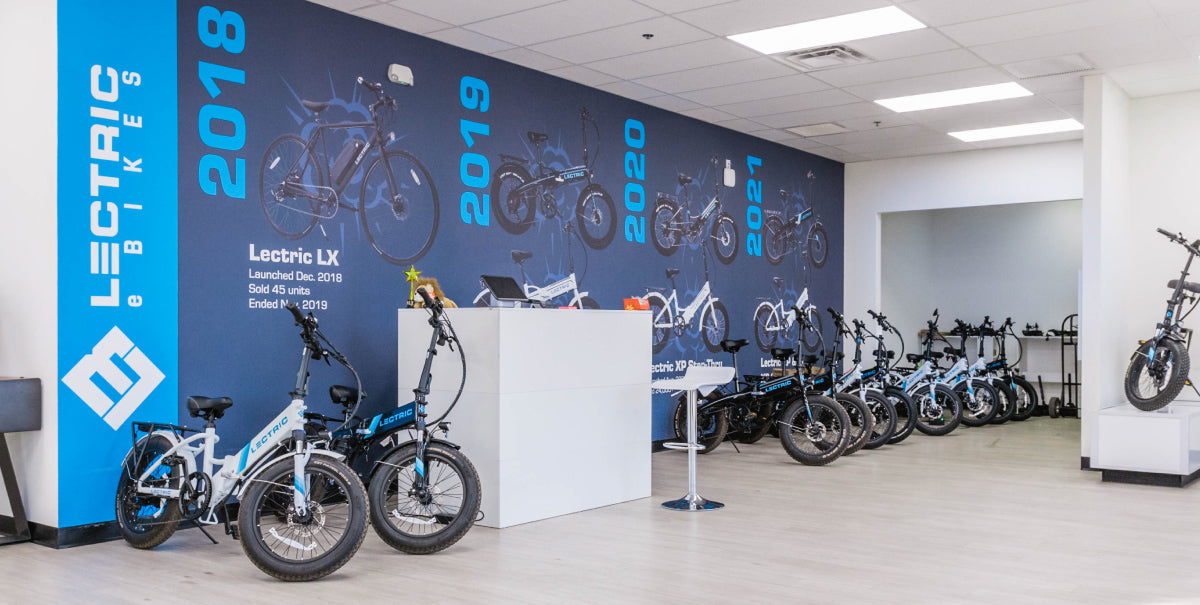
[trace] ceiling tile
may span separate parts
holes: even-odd
[[[934,27],[985,19],[1078,2],[1080,0],[1007,0],[987,2],[974,0],[914,0],[899,3],[901,8],[927,25]]]
[[[739,0],[693,11],[678,13],[678,17],[687,22],[722,36],[729,35],[845,14],[887,6],[893,3],[886,0],[757,0]]]
[[[672,13],[696,9],[708,6],[729,2],[731,0],[639,0],[640,3],[665,13]]]
[[[708,33],[670,17],[661,17],[653,19],[581,34],[531,46],[533,50],[575,63],[585,63],[693,42],[713,37]],[[654,37],[648,40],[642,36],[647,33],[652,33]]]
[[[851,154],[868,153],[878,151],[900,150],[907,151],[916,148],[924,148],[954,144],[956,139],[945,134],[932,133],[925,135],[916,135],[891,139],[847,144],[837,146],[838,149]]]
[[[1122,67],[1106,71],[1110,77],[1128,91],[1128,85],[1147,81],[1181,77],[1190,77],[1200,74],[1200,62],[1195,58],[1182,59],[1156,62]]]
[[[1083,53],[1094,62],[1099,56],[1098,51],[1109,51],[1129,47],[1143,46],[1148,42],[1173,43],[1173,36],[1161,20],[1156,18],[1142,21],[1111,23],[1103,26],[1002,42],[971,47],[971,50],[987,61],[1000,64],[1079,53]]]
[[[647,98],[660,96],[663,92],[631,82],[625,81],[619,81],[611,83],[596,86],[596,88],[631,99],[638,100]]]
[[[519,46],[526,46],[560,38],[572,36],[660,16],[659,12],[630,0],[607,0],[600,2],[589,0],[566,0],[556,3],[470,24],[466,28]]]
[[[354,10],[352,14],[410,32],[420,34],[424,34],[452,27],[450,24],[421,15],[386,4],[380,4]]]
[[[929,137],[941,134],[919,124],[908,125],[888,128],[880,128],[876,130],[851,132],[813,137],[812,139],[823,144],[834,146],[840,146],[862,143],[910,139],[914,137]]]
[[[520,47],[507,50],[491,53],[493,57],[533,69],[543,71],[569,65],[569,63],[543,54]]]
[[[760,80],[783,77],[793,74],[797,71],[763,56],[753,59],[699,68],[637,79],[636,82],[672,93],[678,93]]]
[[[876,116],[861,118],[853,118],[836,120],[836,123],[840,124],[852,131],[868,131],[907,125],[915,123],[912,120],[904,116],[904,114],[893,113],[885,116]]]
[[[497,17],[552,3],[559,0],[454,0],[450,2],[443,0],[390,0],[392,5],[445,22],[460,25]]]
[[[1118,22],[1129,22],[1156,17],[1156,14],[1145,0],[1091,0],[1070,4],[942,27],[941,31],[954,40],[966,46],[972,46],[1090,28]]]
[[[570,66],[566,67],[547,70],[546,73],[584,84],[590,86],[596,86],[609,83],[616,81],[616,78],[581,66]]]
[[[378,0],[309,0],[310,2],[322,5],[345,12],[350,12],[356,9],[376,4]]]
[[[790,112],[766,116],[756,117],[754,120],[775,128],[785,128],[800,125],[828,122],[835,122],[842,123],[846,120],[876,116],[885,116],[899,115],[874,103],[862,102],[857,102],[844,105]]]
[[[959,152],[975,149],[972,145],[959,142],[954,142],[946,144],[940,144],[885,150],[881,150],[861,152],[860,156],[870,161],[896,158]]]
[[[640,99],[640,101],[663,109],[676,112],[703,107],[699,104],[670,95],[662,95]]]
[[[513,48],[511,44],[460,28],[452,28],[426,34],[430,38],[473,51],[486,54]]]
[[[1120,84],[1131,97],[1146,97],[1190,91],[1200,89],[1200,75],[1194,76],[1184,76],[1147,80],[1140,80],[1126,84]]]
[[[751,117],[774,115],[794,111],[847,104],[857,101],[856,97],[838,89],[827,89],[822,91],[764,99],[760,99],[740,103],[718,106],[722,110],[740,117]]]
[[[778,141],[796,137],[793,133],[788,132],[776,129],[764,129],[766,130],[755,131],[747,133],[755,137],[771,141]]]
[[[1195,0],[1149,0],[1151,4],[1160,15],[1168,16],[1178,13],[1196,11],[1196,4]]]
[[[711,107],[704,107],[696,109],[678,112],[683,115],[707,122],[719,122],[733,119],[735,116]]]
[[[967,50],[957,49],[932,54],[887,61],[868,63],[812,72],[813,77],[835,86],[843,87],[926,75],[986,66],[986,63]]]
[[[1042,94],[1041,98],[1061,108],[1071,106],[1082,105],[1084,96],[1082,87],[1078,89]]]
[[[865,157],[859,155],[848,153],[836,148],[825,147],[815,150],[809,151],[809,153],[832,160],[843,163],[851,163],[865,161]]]
[[[717,87],[683,93],[678,96],[703,104],[714,106],[802,93],[824,89],[828,86],[806,75],[797,74],[768,80],[760,80],[751,85],[741,84]]]
[[[1094,73],[1092,72],[1082,72],[1061,75],[1022,79],[1017,81],[1020,85],[1037,94],[1042,95],[1067,91],[1081,91],[1083,87],[1083,73]]]
[[[978,86],[1008,82],[1013,79],[996,67],[983,67],[974,69],[936,74],[891,81],[846,87],[845,90],[865,100],[874,100]]]
[[[729,129],[746,133],[762,130],[764,125],[755,121],[741,118],[717,122],[717,125]]]
[[[590,68],[625,79],[632,79],[761,57],[760,54],[745,47],[722,38],[713,38],[695,42],[613,58],[588,64]]]
[[[940,33],[935,29],[928,28],[859,40],[847,43],[846,45],[865,54],[876,61],[883,61],[932,53],[960,48],[958,44]]]
[[[1172,15],[1166,20],[1172,31],[1181,36],[1190,36],[1200,34],[1200,11],[1193,5],[1193,10],[1189,12],[1182,12]]]

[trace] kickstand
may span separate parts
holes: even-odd
[[[737,446],[737,442],[734,440],[730,440],[731,445],[734,447],[736,452],[740,454],[740,450]]]
[[[1187,386],[1188,386],[1192,388],[1194,392],[1196,392],[1197,396],[1200,396],[1200,391],[1190,378],[1186,381]]]
[[[205,535],[215,546],[219,542],[200,524],[194,520],[190,522]]]

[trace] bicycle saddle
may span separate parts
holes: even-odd
[[[232,400],[227,397],[214,398],[198,396],[190,396],[187,400],[187,407],[191,417],[203,417],[208,420],[210,416],[214,419],[221,418],[224,410],[230,408],[233,404]]]
[[[818,356],[814,354],[807,354],[803,356],[803,361],[805,365],[810,366],[816,364],[818,360]]]
[[[333,403],[348,407],[354,405],[358,399],[358,390],[352,387],[341,385],[332,385],[329,390],[330,398]]]
[[[665,272],[667,278],[670,279],[679,274],[681,270],[673,268],[668,268]]]
[[[834,355],[834,360],[836,361],[840,361],[844,360],[845,356],[844,352],[839,352]]]
[[[965,357],[965,351],[960,348],[946,347],[942,350],[945,354],[960,357]]]
[[[319,114],[330,106],[330,102],[316,102],[304,100],[301,100],[302,106],[315,114]]]
[[[935,352],[931,352],[929,357],[933,360],[937,360],[940,359],[944,357],[944,353]]]
[[[907,361],[915,365],[919,364],[922,359],[921,355],[914,353],[908,353],[906,356]]]
[[[680,186],[685,186],[693,181],[692,177],[681,173],[678,176],[678,182]]]
[[[524,251],[516,250],[511,251],[511,256],[514,262],[520,263],[533,257],[534,255],[533,253]]]
[[[533,131],[527,131],[527,137],[530,143],[536,145],[547,141],[549,137],[547,134],[537,132]]]
[[[1183,289],[1191,292],[1200,294],[1200,282],[1191,282],[1185,281],[1183,284]],[[1179,280],[1170,280],[1168,283],[1168,287],[1174,289],[1178,284]]]
[[[889,359],[894,359],[896,354],[897,353],[893,350],[887,350],[886,353],[886,357]]]
[[[789,348],[772,348],[770,351],[772,358],[782,361],[794,355],[795,353],[795,349]]]
[[[783,278],[777,276],[772,278],[773,282],[776,287],[781,287],[783,282]]]
[[[736,354],[740,349],[748,344],[748,340],[744,339],[729,339],[721,341],[720,346],[725,352],[734,353]]]

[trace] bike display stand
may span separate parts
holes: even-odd
[[[665,443],[663,447],[669,449],[686,449],[688,453],[688,493],[680,499],[665,502],[661,505],[666,509],[687,511],[712,510],[724,507],[723,503],[704,499],[696,492],[696,472],[697,450],[702,449],[697,440],[697,403],[699,394],[707,394],[719,386],[727,383],[734,378],[736,368],[726,367],[690,366],[682,377],[655,381],[650,386],[655,389],[687,392],[687,409],[688,443]]]
[[[1177,401],[1159,410],[1151,412],[1140,411],[1127,403],[1098,410],[1094,424],[1090,465],[1092,469],[1102,470],[1102,481],[1151,485],[1183,487],[1200,477],[1200,405]]]
[[[36,378],[12,378],[0,377],[0,476],[3,480],[9,500],[15,533],[11,534],[0,533],[0,545],[31,541],[31,534],[7,442],[7,433],[40,430],[41,426],[41,380]]]

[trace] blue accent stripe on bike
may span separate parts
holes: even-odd
[[[303,479],[303,475],[294,475],[294,489],[298,492],[303,496],[305,493],[304,483]]]
[[[419,457],[415,461],[415,467],[417,474],[423,477],[425,476],[425,470],[423,462]]]
[[[237,471],[239,474],[245,469],[248,457],[250,445],[246,445],[240,452],[239,457]]]
[[[374,434],[382,418],[382,413],[372,418],[371,422],[367,429],[367,432],[365,436],[370,436]]]

